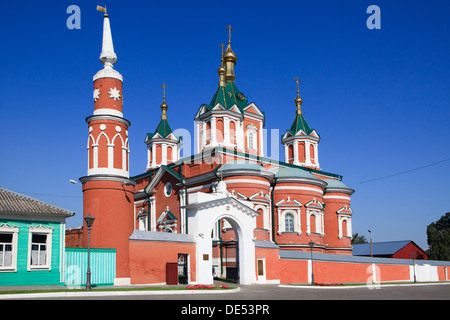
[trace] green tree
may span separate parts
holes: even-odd
[[[434,222],[427,226],[427,240],[429,247],[427,253],[430,259],[435,260],[443,260],[450,261],[450,212],[446,212],[438,221]]]
[[[361,236],[356,233],[354,234],[353,234],[351,243],[353,244],[357,244],[368,243],[367,238],[366,240],[365,236],[361,235]]]

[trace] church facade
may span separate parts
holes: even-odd
[[[231,47],[231,26],[227,48],[222,47],[222,57],[218,71],[219,81],[210,103],[201,105],[198,110],[192,110],[195,125],[196,153],[192,156],[180,158],[183,139],[175,135],[169,124],[170,110],[165,100],[165,84],[160,120],[145,137],[145,143],[141,146],[147,148],[147,165],[142,174],[130,177],[128,129],[131,123],[123,116],[127,113],[123,108],[123,77],[114,67],[117,57],[114,51],[109,17],[105,12],[101,57],[103,68],[94,75],[93,114],[88,117],[87,175],[82,177],[84,214],[95,217],[95,225],[91,232],[91,247],[117,249],[116,276],[118,284],[165,283],[170,264],[177,264],[178,277],[187,283],[212,283],[214,277],[238,279],[242,283],[270,282],[279,284],[283,272],[296,272],[281,266],[279,251],[351,256],[352,219],[351,196],[355,191],[343,184],[341,175],[324,171],[319,164],[319,132],[310,128],[303,114],[297,79],[297,94],[292,105],[292,124],[281,137],[285,161],[281,162],[265,157],[263,133],[265,122],[265,113],[237,88],[235,70],[237,56]],[[83,245],[87,246],[87,230],[84,230]]]

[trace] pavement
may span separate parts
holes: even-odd
[[[33,293],[32,290],[63,290],[68,288],[63,286],[10,286],[0,287],[0,300],[20,299],[47,300],[61,299],[66,300],[134,300],[138,299],[157,300],[219,300],[226,301],[233,300],[237,301],[246,300],[260,301],[265,300],[297,300],[326,299],[339,300],[343,299],[354,300],[378,300],[393,299],[422,300],[431,299],[450,300],[450,282],[406,284],[384,284],[380,286],[342,286],[326,287],[302,285],[303,286],[289,285],[264,284],[244,285],[216,282],[217,285],[226,285],[237,288],[225,290],[144,290],[153,286],[122,286],[100,287],[94,288],[90,291],[66,291]],[[16,294],[10,294],[5,291],[21,290],[30,292]],[[173,288],[179,287],[184,289],[187,285],[169,286]],[[129,291],[129,288],[142,290]]]

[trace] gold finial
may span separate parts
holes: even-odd
[[[232,30],[234,33],[234,31],[231,27],[231,25],[226,26],[227,29],[229,29],[229,38],[228,43],[230,46],[231,42],[231,34]]]
[[[161,117],[162,120],[167,120],[167,112],[168,106],[165,101],[165,92],[167,88],[168,87],[164,84],[160,86],[163,88],[163,102],[160,107],[161,107],[162,114]]]
[[[294,79],[297,83],[297,97],[295,99],[295,103],[297,107],[297,114],[302,114],[301,106],[302,104],[302,100],[299,95],[299,85],[300,81],[298,77],[297,77]]]

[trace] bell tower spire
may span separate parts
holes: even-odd
[[[315,169],[319,169],[318,152],[318,144],[320,140],[320,137],[315,129],[311,129],[308,125],[303,115],[302,108],[302,99],[299,92],[299,85],[300,81],[297,76],[294,80],[297,82],[297,96],[294,101],[296,106],[296,115],[290,129],[286,131],[282,138],[282,144],[284,145],[285,157],[285,162],[296,165],[298,165]]]
[[[103,36],[102,45],[102,51],[100,57],[100,61],[106,66],[104,67],[112,68],[117,61],[117,57],[114,51],[111,29],[110,24],[109,17],[106,10],[106,6],[104,7],[97,6],[98,11],[104,12]]]
[[[116,284],[129,284],[130,278],[128,239],[134,228],[133,219],[128,219],[133,216],[134,204],[130,199],[134,199],[136,181],[129,179],[129,156],[128,129],[131,123],[123,117],[123,94],[122,90],[123,78],[121,74],[112,67],[117,60],[113,45],[110,21],[105,8],[97,6],[97,10],[104,13],[103,28],[102,51],[100,55],[100,61],[104,67],[93,76],[94,89],[94,113],[86,119],[89,128],[87,145],[88,153],[88,165],[87,176],[79,178],[83,185],[83,215],[95,217],[95,226],[92,230],[91,241],[92,248],[116,248]],[[87,247],[88,235],[85,227],[83,233],[84,246]]]
[[[163,88],[163,101],[160,106],[161,110],[161,120],[155,132],[153,133],[147,133],[145,141],[147,145],[147,170],[153,169],[162,165],[166,165],[179,160],[180,156],[180,151],[182,144],[182,138],[174,135],[170,127],[167,114],[168,106],[166,102],[166,92],[167,86],[164,84],[160,86]]]

